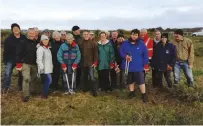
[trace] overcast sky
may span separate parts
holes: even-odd
[[[28,28],[36,26],[42,30],[46,28],[50,29],[65,30],[69,30],[73,25],[77,25],[81,27],[81,29],[103,29],[107,30],[111,29],[118,29],[147,28],[158,27],[160,26],[164,28],[171,27],[169,28],[198,27],[203,27],[203,0],[107,0],[43,0],[0,0],[1,4],[0,9],[1,28],[10,28],[10,25],[15,22],[19,24],[23,30]]]

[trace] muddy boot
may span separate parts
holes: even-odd
[[[133,99],[131,98],[135,97],[135,92],[134,91],[130,91],[130,94],[129,92],[128,98]]]
[[[148,97],[146,93],[145,93],[143,94],[142,95],[142,99],[144,103],[148,102]]]

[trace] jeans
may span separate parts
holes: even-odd
[[[96,90],[96,80],[94,76],[94,68],[92,67],[88,68],[90,67],[82,67],[81,69],[82,71],[81,82],[85,83],[84,84],[84,90],[87,91],[90,89],[92,90]],[[88,83],[89,81],[88,80],[88,76],[89,74],[90,84]]]
[[[43,74],[41,75],[43,87],[42,91],[42,95],[47,96],[48,94],[49,87],[52,81],[52,79],[51,74]]]
[[[4,81],[3,88],[10,88],[11,78],[13,70],[14,69],[16,64],[11,62],[7,62],[6,64],[4,76]],[[20,71],[18,74],[18,88],[21,89],[22,89],[22,74]]]
[[[180,79],[180,69],[183,69],[184,74],[187,80],[187,82],[189,85],[193,85],[193,80],[194,82],[192,71],[193,70],[189,68],[188,63],[187,61],[183,62],[176,62],[174,68],[174,80],[175,82],[173,83],[177,84],[178,84],[178,83]]]

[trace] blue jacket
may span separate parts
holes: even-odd
[[[133,44],[127,40],[121,44],[120,49],[120,54],[122,58],[122,64],[121,68],[124,69],[125,69],[125,65],[126,61],[125,59],[126,55],[128,55],[132,56],[132,60],[129,65],[129,72],[140,72],[144,70],[144,65],[147,65],[148,63],[148,51],[144,43],[141,39],[137,39],[139,40],[134,44]]]
[[[167,67],[167,64],[171,66],[172,67],[174,66],[176,58],[176,49],[174,45],[170,43],[167,42],[165,46],[166,47],[163,47],[162,42],[160,42],[155,46],[152,59],[152,68],[159,71],[165,71]]]
[[[57,56],[58,61],[62,64],[66,64],[70,66],[70,65],[74,64],[78,64],[80,62],[81,56],[81,55],[78,45],[75,46],[77,47],[70,47],[70,45],[66,42],[64,43],[60,46],[60,47],[58,51]]]

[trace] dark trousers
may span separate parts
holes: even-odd
[[[88,90],[96,91],[96,81],[94,75],[94,68],[92,67],[88,68],[90,67],[82,67],[81,70],[82,74],[81,72],[81,82],[83,82],[84,86],[84,91],[90,91]]]
[[[156,82],[157,76],[156,78],[157,74],[156,75],[157,71],[156,70],[152,70],[152,81],[153,87],[157,87],[158,86]]]
[[[109,75],[110,71],[109,73],[109,69],[104,69],[106,70],[100,70],[98,71],[99,79],[99,86],[101,89],[102,90],[106,91],[110,90],[110,86]]]
[[[156,71],[156,75],[155,78],[156,76],[155,82],[158,86],[162,88],[163,86],[163,80],[162,82],[163,74],[165,78],[168,86],[171,87],[172,85],[171,75],[171,71]]]
[[[117,79],[119,79],[114,69],[111,69],[110,72],[110,79],[111,77],[110,81],[111,79],[110,86],[111,84],[111,89],[116,89],[117,87],[117,82],[118,84],[117,80],[118,81]]]
[[[76,75],[77,73],[76,78],[76,87],[77,89],[81,89],[83,85],[82,86],[80,82],[81,76],[81,67],[79,67],[78,66],[77,71]]]
[[[59,86],[59,84],[58,84],[60,76],[61,76],[61,78],[62,78],[61,74],[62,73],[61,69],[61,65],[59,64],[54,64],[52,78],[53,81],[52,82],[51,88],[54,90],[58,90]],[[62,84],[63,82],[63,78],[62,80]]]

